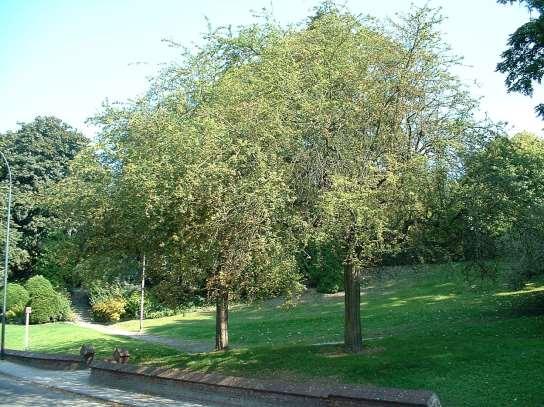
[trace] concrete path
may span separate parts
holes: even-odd
[[[176,339],[155,335],[145,333],[145,330],[143,333],[128,331],[120,329],[110,326],[93,323],[80,320],[76,320],[74,323],[81,327],[95,330],[108,335],[127,337],[174,348],[185,353],[200,353],[213,351],[213,346],[209,343],[199,341],[183,340]]]
[[[87,398],[87,397],[42,386],[22,379],[5,376],[0,374],[0,406],[19,406],[23,407],[30,406],[36,407],[55,406],[67,406],[96,407],[110,405],[110,403]]]
[[[67,371],[45,370],[0,360],[0,395],[5,391],[11,398],[13,402],[18,400],[29,406],[56,405],[80,405],[84,406],[119,405],[139,407],[147,406],[170,407],[176,406],[187,407],[218,407],[222,404],[188,400],[176,400],[96,385],[90,383],[90,370]],[[63,398],[59,392],[64,392],[67,396]],[[86,401],[79,404],[80,399]],[[15,378],[17,385],[13,384]],[[48,399],[53,402],[46,403]],[[10,403],[9,405],[18,405]]]

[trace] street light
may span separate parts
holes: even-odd
[[[8,269],[9,253],[9,244],[10,222],[11,199],[12,195],[12,181],[11,170],[8,162],[4,154],[0,150],[0,154],[7,168],[9,185],[8,194],[7,216],[6,229],[5,249],[4,264],[4,293],[2,311],[2,325],[1,332],[0,355],[1,358],[4,359],[5,353],[5,334],[6,316],[7,294]]]

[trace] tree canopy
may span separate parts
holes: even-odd
[[[13,251],[12,264],[15,272],[20,276],[27,276],[31,274],[41,251],[41,246],[50,230],[54,228],[53,219],[44,201],[50,187],[67,175],[69,163],[83,147],[88,142],[86,138],[67,124],[56,117],[37,117],[31,122],[21,124],[19,129],[0,135],[0,147],[5,154],[11,167],[13,178],[13,209],[12,214],[14,226],[14,244],[17,248]],[[2,178],[6,179],[6,168],[2,167]]]
[[[439,14],[427,8],[416,9],[397,22],[382,23],[354,15],[327,2],[299,26],[281,27],[266,15],[260,22],[234,30],[222,28],[209,32],[200,48],[185,51],[179,63],[168,65],[153,81],[148,94],[124,105],[106,105],[93,122],[102,128],[95,144],[82,151],[71,165],[70,176],[60,182],[53,197],[54,207],[63,214],[64,230],[76,241],[82,256],[79,266],[105,277],[131,270],[145,254],[149,267],[149,279],[164,291],[178,292],[200,287],[217,306],[216,348],[228,347],[228,298],[253,299],[283,293],[295,294],[302,285],[295,258],[311,243],[332,251],[342,264],[346,293],[345,334],[346,350],[361,350],[360,301],[360,279],[387,255],[399,251],[428,213],[428,190],[440,188],[438,180],[451,179],[462,155],[478,148],[489,134],[489,126],[474,119],[476,103],[450,69],[458,62],[438,35]]]
[[[544,3],[540,0],[496,0],[501,4],[512,4],[517,2],[526,6],[531,13],[536,13],[536,16],[532,16],[528,22],[522,25],[513,33],[509,36],[507,50],[502,53],[502,61],[497,64],[497,71],[507,75],[505,81],[508,91],[513,92],[517,92],[527,95],[532,96],[534,89],[534,82],[540,84],[544,73]],[[540,103],[535,108],[537,114],[544,119],[544,104]]]

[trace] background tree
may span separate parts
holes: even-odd
[[[510,35],[507,43],[508,49],[502,53],[502,61],[497,64],[497,71],[507,74],[505,82],[509,92],[517,92],[527,95],[532,96],[534,89],[533,85],[535,81],[540,84],[544,73],[544,4],[541,0],[496,0],[501,4],[512,4],[518,2],[525,5],[531,14],[530,20],[518,28],[514,33]],[[539,117],[544,118],[544,104],[538,104],[535,109]],[[533,13],[537,14],[533,17]]]
[[[518,284],[535,275],[543,272],[542,263],[544,244],[544,184],[544,141],[530,133],[519,133],[512,138],[500,137],[489,143],[486,148],[471,156],[467,162],[465,176],[462,181],[463,190],[466,198],[464,203],[468,209],[466,222],[470,224],[471,229],[489,241],[493,250],[483,254],[487,259],[506,254],[506,258],[513,262],[512,282]],[[474,246],[474,241],[466,243]]]
[[[0,136],[0,146],[9,160],[13,176],[13,210],[12,214],[16,232],[20,234],[17,243],[20,255],[13,259],[20,259],[14,264],[17,277],[23,277],[32,274],[38,257],[41,251],[41,246],[48,234],[53,220],[43,202],[46,195],[51,185],[66,176],[68,164],[87,142],[86,138],[61,120],[54,117],[38,117],[29,123],[22,123],[20,129],[13,132],[8,132]],[[5,169],[1,168],[2,174],[5,174]]]

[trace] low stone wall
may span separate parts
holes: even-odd
[[[76,370],[88,368],[82,361],[80,357],[74,355],[52,354],[39,353],[33,352],[12,350],[6,349],[5,352],[5,360],[17,363],[21,363],[44,369],[65,370]]]
[[[416,406],[440,407],[440,402],[436,394],[431,391],[351,386],[327,386],[315,384],[291,383],[243,378],[210,373],[189,372],[177,369],[171,369],[105,362],[92,362],[91,367],[91,382],[117,388],[133,390],[172,398],[216,403],[220,405],[230,405],[254,407],[275,406],[319,406],[342,407],[369,406],[375,407],[394,406],[418,407]],[[64,370],[76,370],[89,368],[79,357],[73,355],[49,354],[11,350],[6,350],[5,359],[10,361],[47,369]]]
[[[441,407],[437,395],[430,391],[348,386],[326,386],[311,384],[298,384],[250,379],[214,374],[191,372],[175,369],[169,369],[103,362],[92,362],[91,367],[91,382],[175,398],[187,400],[214,402],[248,406],[326,406],[343,407],[366,406],[415,406]]]

